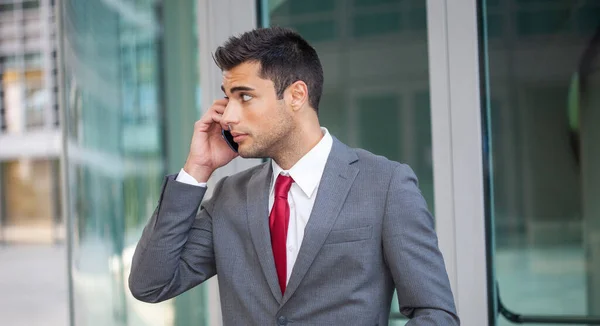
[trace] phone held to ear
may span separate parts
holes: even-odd
[[[238,151],[238,145],[233,139],[233,137],[230,131],[222,129],[222,135],[224,139],[232,150],[237,153]]]

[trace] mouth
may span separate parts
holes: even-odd
[[[241,142],[242,141],[249,136],[247,134],[232,132],[233,140],[237,143]]]

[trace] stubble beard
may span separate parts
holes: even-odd
[[[293,143],[293,132],[295,128],[293,118],[285,112],[283,107],[279,107],[281,111],[272,129],[260,131],[260,134],[255,134],[251,137],[252,143],[248,148],[244,148],[240,147],[238,153],[242,158],[273,158],[280,154],[289,150],[289,145]]]

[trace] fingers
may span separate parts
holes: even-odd
[[[228,99],[219,99],[214,101],[212,106],[209,109],[202,117],[202,118],[195,123],[195,129],[199,131],[207,131],[212,125],[216,124],[220,125],[220,129],[228,129],[228,126],[222,122],[223,118],[222,117],[228,103]]]
[[[205,132],[209,130],[211,126],[216,125],[214,124],[219,125],[221,129],[225,129],[227,127],[225,124],[225,126],[221,124],[222,119],[222,115],[218,113],[213,111],[213,112],[209,111],[199,120],[195,123],[195,129],[198,131]]]
[[[221,129],[225,129],[227,130],[230,128],[222,121],[222,117],[227,106],[229,101],[227,98],[222,98],[224,99],[219,99],[214,101],[209,111],[214,111],[215,114],[213,115],[212,116],[213,121],[221,125]]]
[[[223,114],[227,105],[229,100],[225,98],[221,99],[219,99],[214,101],[210,109],[208,110],[213,110],[221,114]]]

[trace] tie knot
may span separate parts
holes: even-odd
[[[276,180],[275,187],[275,196],[278,197],[288,198],[288,194],[292,184],[294,182],[292,178],[292,177],[280,174],[277,178]]]

